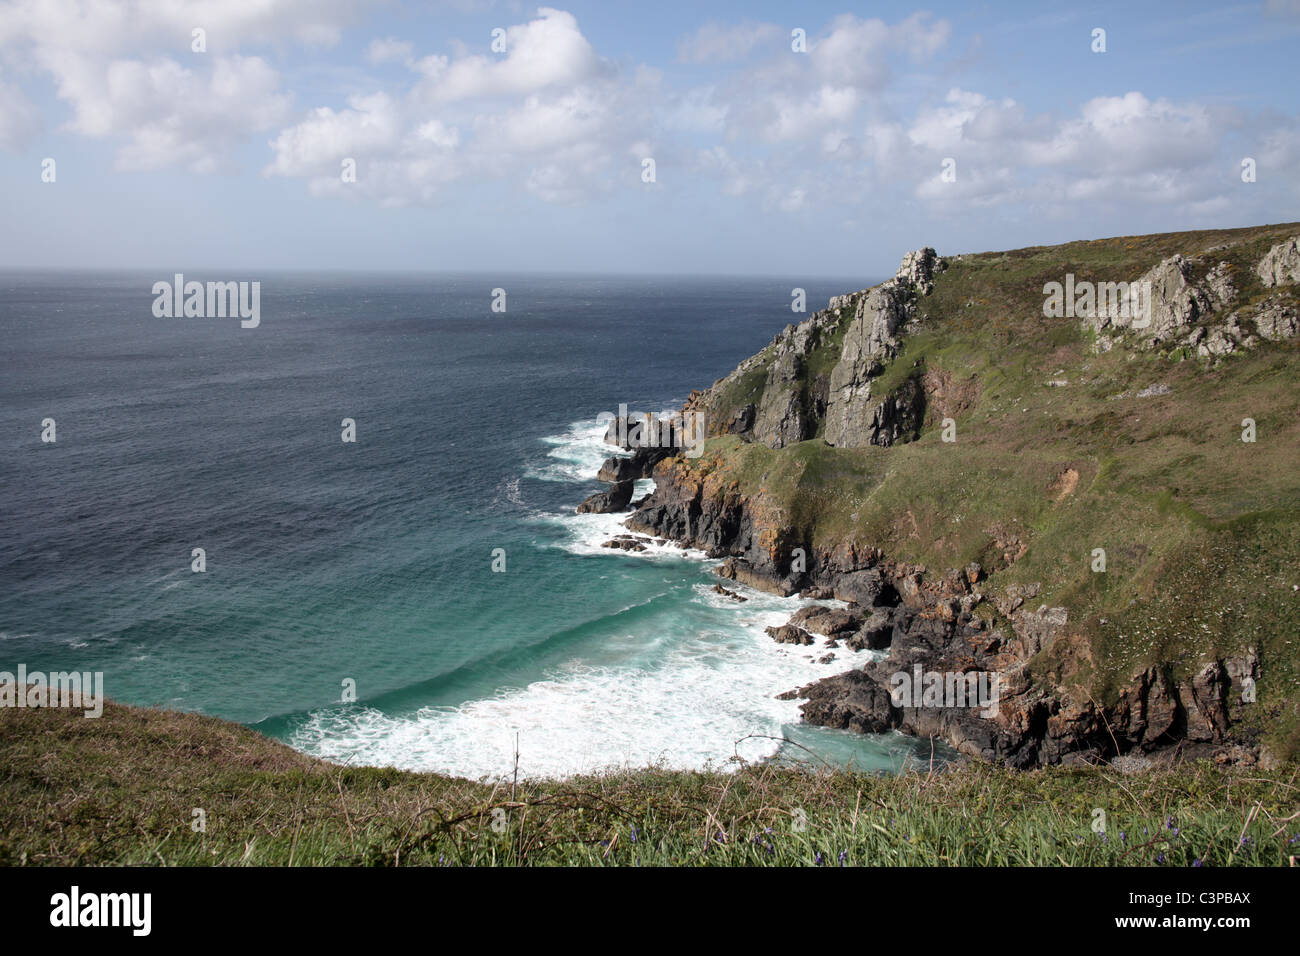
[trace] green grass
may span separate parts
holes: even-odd
[[[237,725],[197,715],[110,705],[97,721],[58,709],[0,711],[0,863],[11,865],[740,865],[795,866],[844,865],[1194,865],[1285,865],[1300,849],[1300,797],[1295,770],[1226,769],[1203,763],[1124,777],[1104,768],[1056,768],[1020,773],[978,763],[943,772],[880,776],[752,764],[731,772],[679,772],[652,768],[552,781],[494,784],[389,769],[340,767],[304,756]],[[1097,809],[1105,812],[1105,837],[1093,829]],[[205,830],[194,830],[195,809],[205,810]]]

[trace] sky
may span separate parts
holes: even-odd
[[[295,269],[869,276],[891,275],[905,251],[927,245],[951,255],[1111,236],[1300,220],[1300,2],[959,3],[575,2],[554,6],[468,0],[0,0],[0,268]]]

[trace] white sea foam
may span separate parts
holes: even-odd
[[[520,506],[524,505],[520,487],[520,479],[517,477],[508,479],[503,479],[496,488],[493,506],[499,506],[505,504]]]
[[[836,649],[833,663],[817,663],[829,652],[820,644],[808,647],[776,644],[762,629],[783,623],[804,601],[747,591],[742,605],[701,586],[691,602],[711,607],[707,628],[681,624],[665,636],[662,622],[651,623],[662,643],[650,662],[597,666],[577,660],[566,664],[540,680],[456,707],[426,708],[410,715],[390,716],[370,707],[314,713],[291,741],[295,746],[328,759],[356,764],[385,765],[504,780],[514,773],[515,733],[519,734],[519,774],[529,777],[552,777],[616,767],[656,764],[672,768],[726,767],[735,753],[749,762],[776,754],[784,726],[799,720],[798,700],[777,700],[776,694],[865,662],[870,653]],[[617,635],[629,648],[638,645],[640,634]]]
[[[675,543],[631,531],[623,525],[630,514],[622,512],[611,514],[540,514],[535,516],[537,521],[557,526],[564,535],[554,545],[573,554],[584,556],[622,554],[653,560],[679,560],[683,558],[706,561],[707,555],[699,549],[685,548]],[[634,535],[645,550],[625,552],[602,547],[605,542],[622,535]]]
[[[594,479],[600,467],[607,458],[624,453],[602,441],[608,426],[596,423],[594,419],[575,423],[561,434],[543,437],[542,441],[551,447],[547,454],[545,462],[532,465],[525,471],[526,476],[541,480],[567,482],[588,482]]]

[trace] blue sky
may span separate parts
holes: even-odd
[[[1104,236],[1300,220],[1300,123],[1295,64],[1300,58],[1300,0],[1224,5],[1188,2],[1095,4],[625,3],[366,2],[362,0],[0,0],[0,267],[413,269],[879,276],[891,272],[904,251],[926,244],[950,254]],[[807,35],[806,53],[791,49],[795,28]],[[41,182],[46,158],[55,160],[55,182]],[[205,30],[205,50],[192,50],[193,28]],[[1255,182],[1241,180],[1245,158],[1254,160]],[[1105,30],[1105,52],[1093,51],[1095,29]],[[344,183],[343,165],[354,161],[357,181]],[[654,182],[643,181],[646,159],[654,160]],[[499,27],[506,49],[490,48]]]

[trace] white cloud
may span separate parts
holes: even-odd
[[[892,25],[878,19],[863,20],[848,14],[836,18],[821,35],[810,35],[807,54],[793,53],[786,45],[770,59],[733,75],[711,98],[725,110],[728,137],[735,139],[759,138],[775,142],[796,142],[831,134],[836,140],[844,140],[856,114],[863,106],[878,100],[891,79],[893,62],[900,59],[914,61],[926,59],[946,44],[951,30],[948,22],[917,15]]]
[[[334,44],[357,5],[351,0],[189,0],[122,0],[11,0],[0,7],[0,59],[21,74],[47,74],[72,113],[66,127],[85,136],[121,138],[116,164],[123,169],[152,169],[176,164],[202,173],[228,167],[231,150],[257,133],[284,121],[292,97],[279,89],[279,75],[265,58],[239,54],[241,45],[270,43],[286,39],[315,46]],[[195,52],[191,47],[194,28],[205,30],[206,52]]]
[[[339,176],[342,160],[370,152],[391,150],[400,143],[402,122],[397,104],[384,92],[368,96],[355,96],[349,99],[348,108],[338,111],[325,107],[315,109],[301,122],[281,132],[270,144],[275,158],[266,169],[266,173],[288,176]],[[438,139],[425,134],[421,138],[437,144]],[[444,143],[450,137],[446,131],[439,136]]]
[[[869,91],[880,90],[890,78],[890,60],[902,54],[915,62],[930,58],[946,45],[951,33],[951,25],[945,20],[932,21],[928,15],[916,14],[894,25],[888,25],[879,19],[861,20],[847,14],[836,18],[826,36],[814,42],[809,54],[815,72],[823,82]]]
[[[612,189],[621,175],[628,184],[639,183],[640,157],[629,159],[629,148],[649,149],[650,93],[658,90],[659,73],[641,70],[626,78],[596,53],[570,13],[542,7],[534,19],[505,29],[506,52],[489,56],[463,49],[411,59],[411,84],[405,92],[349,101],[348,110],[316,109],[272,139],[273,161],[263,170],[266,174],[307,178],[313,193],[367,198],[391,205],[432,200],[448,185],[456,181],[506,179],[546,202],[573,203]],[[358,162],[358,182],[342,185],[339,174],[341,158],[352,155]]]
[[[485,150],[515,153],[536,153],[563,148],[599,137],[610,118],[603,98],[588,89],[578,89],[557,97],[546,98],[536,95],[530,96],[521,104],[502,115],[480,116],[475,125],[480,144]]]
[[[1014,99],[993,100],[974,92],[953,88],[940,106],[919,110],[907,130],[907,148],[900,147],[896,125],[869,134],[881,147],[877,157],[894,176],[916,167],[926,171],[914,187],[917,198],[941,204],[960,202],[988,205],[1021,202],[1064,204],[1133,203],[1179,205],[1207,210],[1220,208],[1239,181],[1233,174],[1240,160],[1229,145],[1244,126],[1266,127],[1235,110],[1213,109],[1198,103],[1151,99],[1139,92],[1093,98],[1082,105],[1076,115],[1059,120],[1046,115],[1030,116]],[[946,182],[937,174],[941,157],[951,157],[957,161],[956,181]],[[1285,128],[1273,128],[1265,144],[1280,142]],[[1277,156],[1275,166],[1296,163]]]
[[[444,103],[485,97],[522,95],[559,87],[566,87],[607,74],[610,69],[596,54],[579,29],[575,18],[567,12],[542,7],[536,20],[506,28],[506,53],[490,56],[478,54],[465,56],[452,60],[446,57],[427,57],[419,65],[426,78],[419,89],[420,97],[429,102]]]
[[[809,138],[827,127],[845,123],[852,117],[858,106],[858,92],[850,87],[823,86],[801,99],[775,97],[772,102],[775,114],[762,132],[765,139],[777,142]]]

